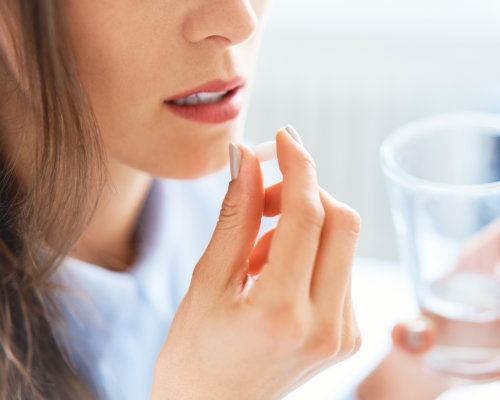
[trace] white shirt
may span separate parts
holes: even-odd
[[[94,387],[100,399],[113,400],[143,400],[149,398],[155,361],[165,340],[172,318],[189,285],[193,269],[208,244],[214,229],[229,180],[228,169],[200,180],[190,181],[160,180],[154,181],[138,223],[139,254],[136,262],[128,272],[116,272],[68,257],[61,267],[57,275],[70,290],[61,292],[60,299],[66,324],[55,333],[61,337],[80,373]],[[271,221],[265,221],[263,225],[270,225]]]
[[[143,400],[149,397],[155,361],[164,342],[173,316],[189,285],[193,269],[209,241],[216,223],[219,210],[228,185],[228,172],[224,172],[196,181],[155,180],[138,224],[139,255],[136,262],[128,272],[115,272],[71,258],[66,259],[59,272],[62,282],[72,290],[60,293],[66,325],[67,346],[80,372],[95,386],[100,398],[114,400]]]

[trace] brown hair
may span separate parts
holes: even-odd
[[[0,5],[0,73],[0,399],[88,399],[94,396],[79,376],[53,331],[54,325],[63,319],[58,316],[57,299],[58,291],[52,276],[78,239],[91,216],[105,180],[104,171],[105,160],[95,118],[78,80],[65,30],[62,0],[1,0]]]

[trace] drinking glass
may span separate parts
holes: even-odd
[[[500,115],[475,113],[453,113],[422,119],[403,126],[383,143],[380,154],[382,166],[386,179],[401,260],[408,267],[421,313],[433,320],[437,328],[437,344],[425,358],[425,362],[433,369],[453,376],[477,381],[500,378]]]

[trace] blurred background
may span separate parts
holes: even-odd
[[[439,113],[470,110],[500,112],[500,1],[490,0],[274,0],[263,40],[247,122],[247,139],[258,142],[270,139],[278,128],[287,123],[294,124],[317,163],[320,183],[336,197],[357,209],[364,220],[358,253],[362,256],[391,259],[398,258],[386,190],[378,160],[378,150],[383,140],[401,125],[414,119]]]

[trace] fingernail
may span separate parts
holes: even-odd
[[[294,129],[292,125],[287,125],[285,128],[285,129],[294,140],[301,145],[303,145],[303,142],[300,136],[296,130]]]
[[[418,319],[407,323],[407,333],[406,342],[408,346],[412,349],[419,350],[424,344],[424,335],[423,335],[427,328],[427,324],[422,320]]]
[[[242,156],[240,151],[237,146],[236,147],[233,143],[229,144],[229,154],[230,164],[231,180],[234,180],[238,178],[241,161]]]

